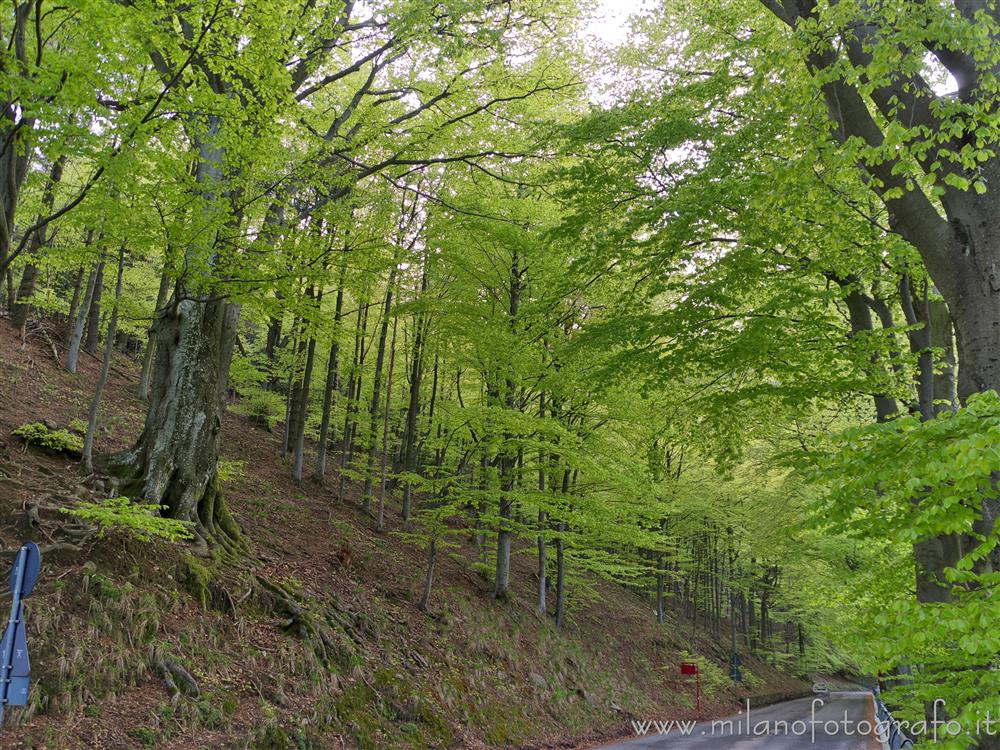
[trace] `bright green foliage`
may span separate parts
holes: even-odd
[[[891,693],[896,701],[905,702],[910,718],[922,717],[924,701],[944,700],[950,716],[970,728],[995,711],[999,682],[993,675],[1000,642],[991,624],[1000,616],[1000,607],[991,593],[1000,579],[987,558],[997,544],[997,531],[977,535],[986,503],[995,496],[1000,457],[996,447],[1000,430],[1000,396],[992,391],[972,397],[966,407],[924,423],[907,416],[886,424],[859,427],[825,438],[798,458],[806,479],[819,491],[812,503],[814,524],[827,535],[836,534],[864,542],[865,569],[838,572],[853,611],[848,619],[837,619],[848,630],[841,635],[864,670],[891,675],[899,667],[910,667],[910,677]],[[912,596],[913,574],[907,568],[907,551],[915,542],[972,531],[972,541],[957,567],[948,571],[954,602],[921,604]],[[964,747],[967,739],[955,739],[950,746]]]
[[[112,532],[119,532],[142,542],[148,542],[155,538],[175,543],[193,538],[189,523],[162,516],[156,507],[146,504],[133,502],[126,497],[114,497],[95,502],[83,501],[77,502],[73,508],[60,508],[61,512],[95,524],[99,527],[102,536]]]
[[[52,429],[42,423],[36,422],[23,425],[13,430],[12,434],[23,439],[26,443],[40,447],[53,452],[60,453],[79,454],[83,448],[83,439],[79,435],[64,428]]]
[[[928,397],[926,381],[958,374],[952,326],[928,341],[930,313],[946,306],[918,250],[898,229],[898,202],[923,194],[934,214],[963,196],[990,195],[987,169],[1000,141],[995,12],[950,13],[950,3],[819,2],[815,13],[790,25],[759,0],[664,0],[636,20],[633,42],[607,55],[580,49],[576,3],[532,0],[498,4],[481,0],[149,4],[85,0],[41,16],[43,54],[3,67],[2,81],[32,122],[19,130],[35,161],[16,197],[18,226],[44,211],[47,166],[68,155],[55,206],[81,198],[11,270],[39,272],[31,302],[39,318],[66,314],[92,269],[127,248],[121,338],[146,344],[148,327],[172,322],[177,305],[224,298],[234,321],[219,386],[239,413],[279,437],[296,480],[311,470],[345,504],[358,481],[380,529],[410,502],[396,536],[433,555],[450,555],[471,536],[477,571],[492,577],[508,531],[517,557],[544,550],[548,614],[556,608],[554,578],[565,577],[564,617],[611,580],[647,597],[673,627],[706,627],[722,642],[735,618],[739,652],[752,651],[799,673],[844,670],[911,674],[896,696],[914,713],[928,696],[946,698],[964,720],[983,714],[996,694],[995,573],[987,563],[998,533],[985,531],[999,471],[1000,401],[990,393],[959,403],[953,383]],[[953,602],[916,603],[913,546],[959,532],[974,541],[948,575]],[[177,541],[188,532],[150,507],[117,498],[67,511],[108,528]],[[834,131],[822,91],[837,82],[852,85],[866,98],[905,82],[904,93],[864,105],[879,137],[868,140]],[[949,80],[928,56],[944,49],[977,61],[981,95],[929,96]],[[78,450],[75,434],[32,423],[14,434],[53,450]],[[865,13],[879,31],[850,57],[841,40]],[[212,486],[241,477],[243,466],[211,458]],[[596,68],[610,79],[604,92],[580,84]],[[726,675],[704,665],[720,688]]]

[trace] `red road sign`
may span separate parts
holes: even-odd
[[[696,680],[695,699],[696,697],[696,711],[700,714],[700,677],[698,665],[695,663],[681,663],[681,674],[695,676]]]

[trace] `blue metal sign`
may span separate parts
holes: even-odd
[[[26,705],[28,701],[30,664],[28,655],[23,607],[23,600],[31,593],[38,578],[41,560],[39,548],[31,541],[21,547],[14,561],[9,581],[12,598],[9,620],[0,647],[0,721],[2,723],[5,705]]]

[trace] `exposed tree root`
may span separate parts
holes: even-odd
[[[317,609],[315,601],[310,602],[278,583],[255,574],[255,594],[258,604],[265,610],[273,613],[282,618],[284,630],[295,635],[308,643],[324,664],[338,666],[341,670],[349,667],[356,651],[355,647],[341,632],[360,645],[362,641],[355,622],[349,614],[331,606]]]
[[[165,686],[170,696],[171,703],[176,705],[181,697],[196,698],[200,697],[200,690],[196,680],[185,668],[175,661],[156,653],[153,660],[155,669],[161,674]]]

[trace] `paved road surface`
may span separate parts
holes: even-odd
[[[875,723],[871,694],[867,692],[834,692],[820,705],[813,706],[813,698],[798,699],[750,711],[749,729],[745,712],[721,721],[700,723],[694,726],[680,727],[673,725],[669,733],[661,734],[655,725],[650,726],[645,736],[611,745],[602,746],[601,750],[808,750],[879,750],[883,747],[872,731],[862,733]],[[774,722],[787,722],[787,726]]]

